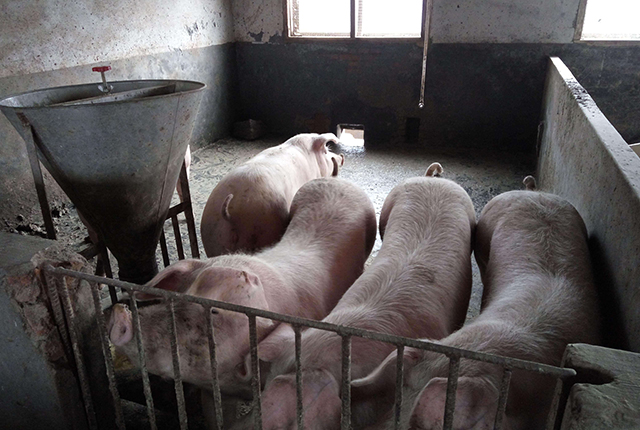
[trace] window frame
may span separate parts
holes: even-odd
[[[588,0],[580,0],[577,14],[575,31],[574,32],[573,42],[583,44],[606,45],[640,45],[640,40],[631,40],[609,39],[582,39],[583,28]],[[286,3],[289,0],[285,0]]]
[[[313,42],[348,43],[412,43],[421,42],[425,40],[425,23],[428,18],[429,3],[433,3],[433,0],[422,0],[422,9],[421,32],[419,37],[374,37],[376,36],[360,37],[356,36],[357,4],[357,0],[350,0],[350,26],[351,30],[349,36],[335,36],[331,35],[327,36],[290,36],[290,30],[292,23],[293,17],[290,12],[290,3],[294,0],[283,0],[284,16],[284,40],[288,42],[305,43]]]

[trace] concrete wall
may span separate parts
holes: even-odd
[[[233,20],[230,0],[157,2],[146,0],[130,3],[107,0],[99,2],[78,2],[67,0],[47,0],[40,2],[25,2],[10,0],[0,4],[0,97],[41,88],[99,81],[100,75],[90,71],[92,66],[110,64],[113,70],[107,73],[108,78],[114,80],[145,79],[185,79],[202,81],[208,85],[193,135],[194,146],[201,146],[228,134],[234,115],[233,94],[236,84]],[[6,228],[15,226],[18,213],[28,221],[41,222],[24,143],[6,119],[0,116],[0,219]],[[51,179],[47,179],[47,187],[53,206],[66,199]]]
[[[640,246],[640,158],[633,152],[560,59],[554,58],[549,65],[544,100],[543,117],[544,123],[539,155],[538,176],[540,188],[567,198],[582,215],[589,232],[594,271],[599,285],[605,325],[605,339],[607,346],[640,351],[640,267],[638,263]]]
[[[243,0],[234,3],[235,34],[237,41],[241,117],[265,120],[271,130],[285,135],[305,131],[324,131],[340,122],[356,122],[366,124],[368,143],[393,142],[403,144],[407,117],[419,118],[420,122],[420,143],[429,146],[500,147],[530,152],[535,145],[546,62],[548,55],[561,55],[575,69],[579,78],[598,89],[594,95],[612,121],[630,142],[640,140],[640,126],[635,119],[640,113],[640,86],[640,45],[619,46],[573,43],[579,0],[503,0],[454,2],[435,0],[424,111],[418,108],[421,73],[422,46],[416,42],[386,43],[368,41],[342,42],[288,40],[284,38],[284,0],[259,1]]]
[[[40,276],[39,266],[45,261],[53,265],[60,264],[78,271],[91,271],[91,267],[80,255],[49,240],[0,232],[0,415],[3,429],[27,429],[40,430],[57,429],[82,430],[88,427],[78,383],[74,374],[75,370],[70,351],[66,349],[53,315],[46,288]],[[84,297],[75,294],[75,284],[70,287],[72,301],[79,315],[91,314],[88,284],[83,284]]]

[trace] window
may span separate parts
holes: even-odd
[[[640,0],[582,0],[578,21],[583,24],[577,28],[576,40],[584,41],[609,41],[640,40]]]
[[[423,7],[427,0],[287,0],[288,22],[288,33],[290,37],[359,38],[418,38],[422,36],[423,22]]]
[[[364,147],[364,125],[360,124],[339,124],[337,127],[337,135],[340,140],[342,145],[348,147]]]

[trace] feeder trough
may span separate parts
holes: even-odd
[[[199,82],[168,80],[113,81],[105,85],[91,84],[68,86],[39,90],[8,97],[0,101],[0,108],[28,144],[33,141],[39,159],[118,260],[120,279],[142,284],[157,274],[156,248],[191,136],[204,85]]]

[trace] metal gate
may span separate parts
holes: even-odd
[[[170,327],[175,389],[181,430],[188,428],[176,330],[174,306],[178,302],[190,302],[200,304],[206,311],[215,308],[242,313],[247,316],[249,325],[252,378],[254,428],[261,429],[260,372],[257,351],[256,318],[260,317],[291,324],[295,332],[295,358],[296,368],[298,428],[302,430],[304,419],[301,398],[301,330],[308,327],[337,333],[342,339],[342,366],[341,393],[342,399],[341,430],[351,429],[351,397],[350,389],[351,357],[351,340],[353,336],[394,344],[398,352],[395,407],[394,405],[395,429],[400,429],[400,414],[403,401],[402,387],[403,377],[403,351],[406,346],[443,354],[449,358],[449,373],[443,429],[452,429],[460,359],[464,358],[494,364],[503,367],[503,375],[499,392],[498,410],[494,428],[500,429],[503,421],[512,370],[520,370],[553,376],[560,382],[577,374],[573,369],[555,367],[538,363],[450,347],[433,343],[279,314],[263,310],[152,288],[55,267],[48,266],[43,269],[56,321],[59,327],[68,327],[68,333],[62,335],[65,344],[74,356],[89,426],[93,429],[97,428],[96,414],[91,395],[85,361],[82,355],[75,324],[73,308],[67,284],[66,276],[89,281],[94,304],[110,390],[114,405],[116,428],[125,429],[125,425],[121,402],[116,383],[114,366],[100,296],[99,283],[118,288],[132,298],[135,291],[149,293],[164,299],[170,312]],[[131,300],[133,324],[139,355],[147,412],[152,429],[156,429],[156,418],[144,353],[137,301]],[[215,338],[212,313],[206,312],[208,321],[203,321],[207,328],[213,378],[212,387],[218,429],[222,429],[222,403],[217,377]],[[556,420],[553,407],[548,422],[552,423]]]

